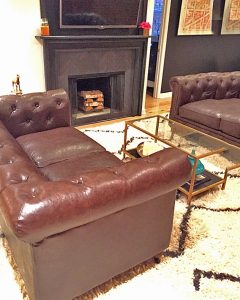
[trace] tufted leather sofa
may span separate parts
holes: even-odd
[[[233,144],[240,146],[240,71],[230,72],[221,73],[217,72],[196,74],[183,76],[175,76],[170,79],[170,85],[172,92],[172,102],[170,112],[170,118],[185,124]]]
[[[70,107],[67,95],[62,89],[41,93],[34,93],[21,96],[10,95],[0,97],[0,223],[26,287],[30,300],[70,300],[164,250],[169,244],[172,227],[176,188],[189,179],[191,167],[185,154],[175,149],[167,149],[145,158],[124,163],[107,151],[100,145],[70,125]]]

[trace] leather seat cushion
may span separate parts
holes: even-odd
[[[234,137],[239,138],[240,138],[240,99],[232,99],[230,105],[226,106],[224,112],[222,112],[221,117],[220,126],[220,130],[225,133]]]
[[[232,98],[234,99],[225,99],[217,100],[211,99],[198,101],[186,104],[180,107],[179,111],[179,115],[184,118],[188,119],[197,123],[199,123],[214,129],[223,131],[223,132],[234,136],[239,138],[240,132],[239,133],[240,113],[240,99]]]
[[[75,156],[80,156],[85,155],[88,153],[103,151],[105,150],[102,146],[90,138],[86,135],[76,129],[72,127],[62,127],[51,130],[28,134],[23,136],[18,137],[17,140],[24,150],[32,160],[38,167],[43,167],[62,161],[69,159]]]
[[[214,129],[219,129],[220,123],[220,117],[219,112],[215,109],[220,106],[218,106],[220,100],[209,99],[207,100],[202,100],[189,103],[184,105],[179,108],[179,115],[184,118],[188,119],[197,123],[199,123]]]
[[[40,169],[43,174],[51,181],[59,181],[63,180],[75,182],[78,182],[83,174],[87,172],[96,170],[100,169],[104,169],[107,167],[112,167],[121,165],[124,163],[112,154],[106,151],[101,152],[97,152],[87,153],[83,156],[74,157],[64,161],[59,162],[52,164]],[[93,182],[94,184],[94,178],[92,178]]]

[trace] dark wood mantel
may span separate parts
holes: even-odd
[[[134,35],[122,35],[118,36],[112,35],[90,35],[82,36],[84,35],[78,36],[74,35],[66,36],[55,36],[51,35],[49,36],[36,36],[37,39],[44,40],[89,40],[95,40],[112,39],[116,40],[121,39],[147,39],[151,37],[152,36]]]

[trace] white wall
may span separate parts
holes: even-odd
[[[12,89],[12,80],[16,79],[16,74],[20,75],[21,88],[24,93],[41,91],[45,91],[42,45],[35,37],[39,32],[40,22],[40,5],[39,0],[1,0],[0,21],[0,36],[1,40],[0,51],[0,95],[9,94]]]

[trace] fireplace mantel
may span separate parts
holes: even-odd
[[[71,99],[72,93],[70,90],[69,83],[72,77],[82,77],[84,75],[88,78],[94,77],[94,74],[101,76],[102,73],[107,74],[123,74],[120,80],[122,89],[120,100],[114,98],[119,96],[119,87],[117,88],[118,92],[113,92],[114,97],[113,102],[115,107],[118,101],[121,103],[117,106],[121,108],[118,112],[111,113],[107,115],[97,115],[79,119],[78,123],[72,122],[76,125],[91,123],[102,120],[132,116],[141,115],[142,109],[142,100],[145,70],[146,56],[148,37],[140,35],[120,35],[116,36],[112,35],[81,35],[77,36],[68,35],[66,36],[55,35],[51,36],[35,36],[39,41],[43,43],[45,75],[46,90],[61,88],[65,89],[68,93],[72,105],[77,100]]]
[[[112,39],[116,40],[123,39],[147,39],[151,37],[152,36],[134,35],[122,35],[118,36],[112,35],[88,35],[82,36],[84,35],[78,36],[74,35],[66,36],[53,36],[49,35],[51,36],[36,36],[37,39],[44,40],[89,40],[87,39],[93,40]]]

